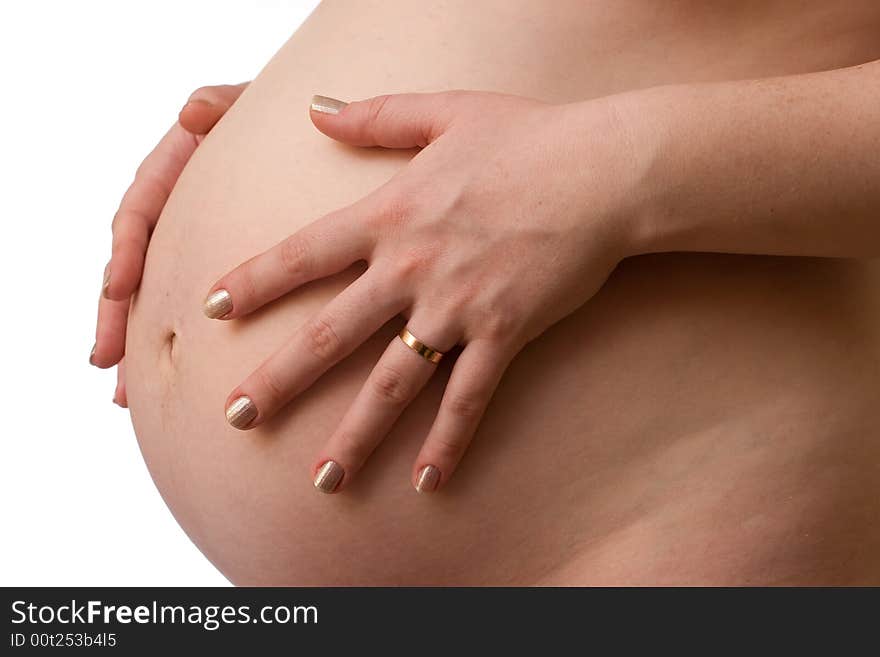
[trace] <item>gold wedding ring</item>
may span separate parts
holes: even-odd
[[[405,327],[400,331],[399,336],[403,342],[421,356],[430,362],[435,364],[440,361],[444,354],[429,347],[414,336]]]

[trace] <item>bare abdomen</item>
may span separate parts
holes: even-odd
[[[458,88],[494,89],[561,101],[598,95],[615,89],[559,68],[567,53],[547,35],[543,64],[514,16],[501,12],[481,39],[454,28],[454,13],[439,14],[418,43],[372,25],[391,18],[366,11],[361,18],[331,8],[317,13],[276,57],[201,147],[182,176],[152,238],[144,279],[132,309],[127,349],[129,403],[140,446],[159,490],[182,526],[210,559],[237,584],[341,584],[626,583],[815,581],[825,583],[877,578],[880,439],[876,277],[868,263],[711,255],[660,255],[630,259],[619,267],[597,298],[526,347],[507,372],[466,458],[448,487],[435,496],[418,496],[410,486],[410,468],[439,402],[453,359],[448,359],[348,489],[336,496],[315,493],[307,469],[403,319],[396,318],[271,422],[246,434],[227,427],[222,408],[228,392],[361,270],[357,265],[334,278],[310,284],[244,320],[225,323],[204,319],[200,304],[210,285],[223,273],[329,210],[354,201],[388,179],[412,154],[346,148],[317,133],[307,119],[308,100],[314,92],[354,99],[394,91]],[[644,69],[596,58],[597,80],[646,84]],[[401,34],[407,34],[408,9],[394,8]],[[569,68],[584,65],[569,52]]]

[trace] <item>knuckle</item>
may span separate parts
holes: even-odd
[[[511,309],[506,308],[494,308],[492,311],[487,313],[482,323],[481,333],[482,337],[497,343],[505,344],[516,341],[521,329],[521,321],[517,313]]]
[[[149,197],[153,199],[167,199],[173,186],[173,181],[168,180],[164,171],[152,158],[148,157],[137,168],[134,179],[126,195],[136,195],[142,197]]]
[[[371,388],[373,393],[380,401],[394,405],[401,405],[405,403],[409,400],[410,390],[406,380],[401,372],[389,366],[380,366],[371,378]]]
[[[365,220],[369,227],[384,232],[393,232],[405,225],[413,214],[414,208],[409,195],[396,192],[387,194],[379,201],[377,211],[369,215]]]
[[[146,249],[146,242],[140,236],[123,231],[117,231],[114,235],[111,246],[111,254],[116,257],[123,253],[128,255],[128,257],[134,256],[142,258]]]
[[[378,125],[379,121],[383,120],[388,109],[388,103],[391,97],[388,93],[370,98],[367,109],[367,121],[368,129],[372,130]]]
[[[435,255],[431,249],[424,248],[407,251],[395,257],[393,265],[393,274],[392,278],[399,283],[411,282],[418,279],[430,271],[433,267]]]
[[[155,199],[167,199],[170,194],[173,184],[168,181],[163,173],[156,171],[151,171],[142,174],[137,184],[141,192],[147,194]],[[146,216],[142,211],[141,216]]]
[[[299,235],[296,235],[286,238],[282,243],[280,250],[280,257],[282,265],[284,271],[289,277],[297,279],[307,277],[311,268],[310,257],[310,250],[305,239]]]
[[[481,296],[485,290],[485,283],[478,278],[470,277],[466,275],[456,277],[457,285],[453,298],[455,306],[459,308],[473,308],[478,305]]]
[[[120,208],[115,214],[111,224],[111,229],[115,239],[127,239],[134,235],[148,232],[147,228],[148,224],[147,218],[143,213],[136,209],[130,208]]]
[[[482,413],[485,405],[479,395],[471,393],[452,393],[447,402],[447,410],[454,416],[461,419],[470,420],[476,420]]]
[[[320,316],[309,321],[305,329],[305,341],[306,349],[314,356],[323,362],[335,362],[342,354],[342,345],[339,337],[328,320]]]

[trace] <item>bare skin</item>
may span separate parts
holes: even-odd
[[[300,63],[327,47],[337,56],[366,36],[328,44],[324,25],[346,23],[334,6],[322,7],[261,75],[198,152],[173,193],[154,236],[128,334],[128,393],[141,446],[158,486],[187,532],[233,581],[264,583],[708,583],[877,581],[877,490],[871,472],[877,461],[877,354],[876,249],[870,159],[851,149],[836,153],[856,125],[871,124],[873,66],[799,77],[810,70],[856,65],[878,57],[856,27],[870,23],[870,7],[848,28],[843,17],[818,9],[781,25],[766,4],[746,21],[741,11],[725,17],[749,25],[752,49],[716,62],[707,56],[722,43],[701,38],[722,17],[711,11],[668,25],[665,17],[593,13],[582,27],[597,35],[569,46],[567,58],[586,48],[597,73],[562,80],[524,68],[466,68],[468,37],[460,28],[444,35],[458,44],[436,73],[423,61],[418,84],[408,80],[406,41],[342,71]],[[295,291],[257,313],[208,329],[191,306],[223,273],[323,214],[354,202],[404,168],[412,153],[331,149],[304,119],[283,113],[315,78],[357,94],[384,57],[393,55],[401,64],[395,86],[488,88],[502,78],[512,93],[563,103],[643,87],[616,106],[627,127],[626,140],[609,128],[589,152],[599,172],[620,171],[601,149],[631,155],[634,194],[622,195],[642,209],[612,263],[627,256],[595,297],[530,341],[506,371],[459,471],[429,506],[400,487],[401,468],[411,471],[447,384],[451,362],[441,368],[333,506],[310,495],[299,480],[334,430],[401,321],[391,322],[290,405],[274,409],[243,437],[217,419],[216,402],[288,336],[364,272],[358,266]],[[512,25],[525,16],[490,15],[498,40],[480,36],[487,53],[527,51]],[[655,36],[625,49],[626,56],[604,60],[594,52],[626,40],[625,32],[604,29],[645,20]],[[649,88],[658,83],[704,81],[786,75],[774,82]],[[810,152],[834,153],[833,166],[780,172],[777,162],[808,162]],[[245,142],[260,151],[259,166],[224,158]],[[668,254],[667,250],[782,254],[790,257]],[[808,146],[787,134],[819,123]],[[289,192],[290,153],[296,153],[297,195]],[[563,21],[544,47],[558,57]],[[676,65],[702,52],[705,65],[689,71]],[[612,197],[629,178],[600,178]],[[688,130],[676,132],[684,96],[689,113]],[[797,106],[773,123],[778,104],[791,101]],[[652,51],[663,45],[668,55],[659,62]],[[851,37],[823,40],[822,30]],[[314,122],[332,137],[333,125]]]
[[[130,299],[141,280],[146,249],[161,212],[180,173],[204,135],[208,133],[246,87],[247,83],[236,85],[221,85],[197,89],[182,108],[177,122],[144,161],[136,173],[135,179],[123,198],[112,224],[114,236],[111,257],[104,270],[95,343],[89,362],[101,368],[117,364],[117,384],[112,401],[127,408],[124,368],[124,349]]]

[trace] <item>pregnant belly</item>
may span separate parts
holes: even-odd
[[[151,241],[142,285],[132,307],[127,347],[128,395],[135,431],[154,482],[176,518],[208,558],[236,584],[361,584],[878,582],[880,541],[880,450],[877,279],[872,263],[710,255],[658,255],[625,260],[595,299],[527,346],[507,371],[465,459],[446,489],[434,496],[419,496],[410,485],[410,468],[439,404],[454,358],[447,358],[353,483],[337,496],[320,495],[312,487],[308,465],[341,418],[384,348],[406,320],[398,316],[270,422],[244,433],[227,426],[222,408],[228,392],[308,318],[364,270],[365,264],[303,287],[245,319],[220,323],[203,317],[200,305],[209,286],[223,273],[324,213],[356,200],[389,178],[413,153],[353,149],[331,142],[311,128],[306,111],[312,92],[355,98],[391,91],[456,87],[493,88],[561,101],[575,98],[570,79],[552,79],[463,49],[440,64],[422,50],[387,42],[385,51],[362,51],[364,36],[343,29],[355,20],[318,12],[268,66],[197,152],[177,185]],[[606,91],[579,81],[581,97]],[[442,25],[425,38],[443,39]]]

